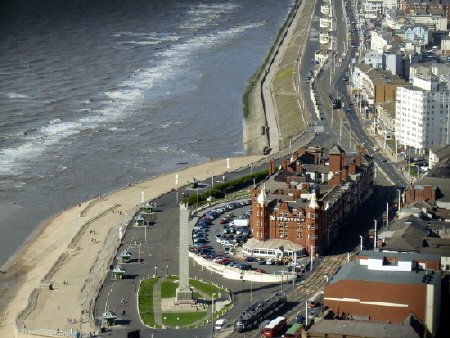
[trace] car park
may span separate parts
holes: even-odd
[[[193,241],[194,244],[203,244],[207,242],[206,238],[195,238]]]
[[[192,236],[193,239],[201,238],[205,238],[206,240],[206,234],[204,233],[193,233]]]

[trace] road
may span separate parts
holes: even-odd
[[[107,337],[124,337],[126,332],[136,329],[141,329],[141,337],[205,337],[210,335],[211,324],[198,329],[184,330],[152,330],[142,324],[137,312],[136,292],[140,279],[153,275],[178,274],[178,218],[177,193],[173,191],[157,200],[158,209],[156,223],[147,232],[146,243],[144,230],[130,227],[118,252],[128,249],[133,253],[133,257],[141,256],[142,262],[136,261],[125,266],[127,278],[119,281],[113,281],[109,274],[101,291],[95,307],[95,316],[100,322],[104,308],[111,308],[119,314],[119,325],[101,335]],[[359,243],[359,234],[366,234],[372,226],[374,219],[380,219],[382,213],[385,209],[386,202],[392,201],[396,195],[396,186],[403,187],[406,183],[390,164],[382,162],[380,156],[374,153],[375,163],[388,178],[378,175],[374,198],[370,202],[370,208],[364,208],[364,212],[359,212],[353,220],[347,220],[345,229],[330,252],[330,256],[324,257],[320,266],[312,272],[304,286],[283,286],[290,288],[289,303],[286,312],[288,316],[293,316],[304,308],[305,301],[311,299],[322,289],[326,279],[347,258],[347,252],[354,252]],[[347,84],[341,79],[347,75],[349,61],[355,57],[355,49],[346,51],[347,32],[345,20],[338,20],[336,28],[335,51],[336,66],[328,66],[321,72],[316,80],[316,97],[320,103],[321,114],[326,118],[320,122],[314,114],[304,117],[307,121],[322,123],[326,129],[311,142],[315,144],[323,144],[334,140],[348,146],[363,143],[371,150],[375,144],[366,134],[353,108],[348,111],[333,111],[329,97],[330,92],[341,97],[344,102],[349,103],[350,98],[347,92]],[[191,260],[191,275],[223,285],[233,291],[236,302],[234,308],[225,316],[232,323],[250,302],[250,286],[238,281],[226,280],[193,264]],[[318,34],[320,30],[319,25],[320,2],[317,3],[309,37],[299,75],[302,84],[302,91],[309,92],[309,83],[304,82],[313,67],[314,51],[319,48]],[[252,284],[252,301],[262,300],[281,288],[280,284],[263,285]],[[335,1],[334,5],[336,18],[345,17],[341,1]],[[227,175],[228,179],[267,167],[253,167],[239,173],[231,173]],[[307,111],[314,112],[313,104],[310,95],[305,95]],[[257,331],[252,331],[247,336],[257,336]],[[243,336],[234,332],[231,337]],[[121,316],[123,309],[126,314]]]

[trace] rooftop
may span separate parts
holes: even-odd
[[[393,324],[380,323],[371,321],[343,320],[318,320],[314,324],[307,332],[317,334],[325,334],[345,336],[380,338],[411,338],[420,337],[420,335],[415,331],[411,325]]]
[[[434,284],[440,282],[440,278],[435,278],[436,276],[440,276],[440,272],[434,272],[434,274],[427,274],[427,272],[423,270],[403,272],[405,271],[391,271],[369,270],[367,265],[361,265],[355,260],[343,265],[336,275],[335,274],[329,283],[332,284],[345,280],[362,281],[389,284]]]

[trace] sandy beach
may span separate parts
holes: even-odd
[[[15,258],[1,275],[2,284],[7,283],[10,289],[2,295],[2,311],[0,331],[0,337],[18,337],[15,327],[16,317],[27,305],[34,289],[38,296],[46,300],[37,302],[38,309],[29,321],[27,312],[21,316],[25,321],[19,325],[29,330],[43,329],[67,331],[69,327],[68,318],[80,323],[83,332],[95,331],[88,319],[89,314],[83,315],[92,303],[95,289],[99,289],[99,284],[94,284],[93,275],[103,276],[92,272],[104,271],[114,251],[114,239],[117,240],[118,228],[131,218],[140,205],[142,191],[146,200],[151,200],[175,188],[175,173],[170,173],[141,182],[104,196],[86,202],[64,211],[46,221],[38,235]],[[208,172],[214,171],[219,176],[228,171],[225,158],[197,165],[178,171],[180,187],[193,177],[202,180],[209,178]],[[261,156],[245,156],[247,157],[230,158],[230,172],[261,159]],[[51,283],[54,290],[48,290]],[[20,333],[21,337],[28,336]]]
[[[228,170],[226,159],[217,159],[153,178],[77,205],[63,211],[41,224],[35,237],[17,254],[13,260],[3,267],[0,276],[1,293],[0,298],[0,337],[34,337],[44,334],[44,330],[58,330],[68,332],[72,329],[81,329],[83,333],[95,331],[91,313],[96,293],[100,287],[119,242],[119,227],[125,225],[141,205],[142,192],[146,201],[154,199],[176,187],[175,174],[179,177],[179,186],[185,185],[192,178],[203,180],[210,177],[210,172],[221,175],[228,171],[233,171],[263,159],[263,155],[254,155],[230,158]],[[244,121],[244,133],[249,130],[257,130],[256,134],[247,133],[246,140],[252,139],[252,148],[257,154],[267,143],[267,139],[258,133],[266,118],[262,109],[255,109],[259,113]],[[279,47],[280,55],[284,55],[283,48],[289,44],[285,43]],[[273,108],[272,113],[277,115],[277,109]],[[299,25],[292,25],[296,30]],[[271,71],[276,71],[272,65]],[[273,118],[274,124],[278,118]],[[277,134],[282,133],[280,129]]]

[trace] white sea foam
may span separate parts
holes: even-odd
[[[31,99],[31,97],[25,94],[21,94],[16,92],[9,92],[8,91],[7,96],[9,99],[13,99],[22,100]]]
[[[84,112],[84,116],[72,121],[64,121],[57,119],[51,121],[31,134],[23,135],[24,142],[17,146],[0,150],[0,174],[8,175],[12,172],[17,173],[24,169],[23,163],[28,159],[34,158],[40,155],[49,147],[58,144],[62,139],[74,136],[84,130],[91,130],[94,134],[107,123],[121,122],[133,113],[133,107],[141,103],[146,92],[156,85],[160,85],[166,81],[176,80],[177,75],[185,72],[193,54],[200,52],[204,49],[216,44],[222,43],[244,31],[261,26],[263,23],[256,23],[236,27],[189,39],[180,44],[176,44],[155,54],[157,65],[146,69],[137,69],[124,81],[116,85],[114,89],[104,93],[104,100],[98,100],[99,108]],[[229,11],[233,9],[232,5],[205,6],[200,6],[192,13],[196,15],[209,13],[204,20],[210,20],[221,11]],[[145,34],[127,32],[129,33],[120,33],[120,37],[135,35],[147,39],[158,36],[153,33]],[[159,128],[170,128],[174,122],[163,122]],[[173,35],[167,36],[161,33],[161,38],[175,39]],[[29,97],[14,92],[15,96],[25,99]],[[79,104],[89,104],[90,100],[84,100]],[[117,129],[109,129],[113,132]]]

